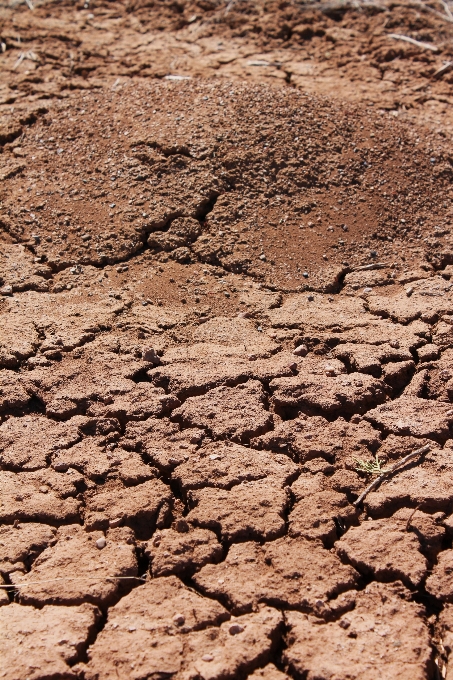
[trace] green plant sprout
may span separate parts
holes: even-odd
[[[382,467],[382,461],[380,461],[377,454],[374,461],[367,461],[356,459],[354,459],[356,464],[357,464],[355,469],[358,471],[373,475],[380,475],[389,471]]]

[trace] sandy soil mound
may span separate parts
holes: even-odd
[[[414,6],[345,8],[204,1],[199,4],[52,4],[2,10],[5,70],[0,138],[0,584],[0,655],[5,680],[79,679],[272,680],[431,680],[450,676],[453,622],[451,575],[453,560],[453,314],[452,149],[444,128],[420,125],[371,105],[371,99],[342,87],[343,99],[324,97],[327,80],[313,78],[307,95],[285,63],[301,63],[308,43],[318,66],[328,43],[338,51],[347,29],[355,47],[408,76],[420,52],[385,53],[384,21],[413,22]],[[423,7],[413,38],[448,52],[449,21],[438,17],[445,7]],[[374,475],[423,449],[358,502]],[[410,44],[423,52],[434,90],[451,71],[434,76],[438,51]],[[19,23],[30,47],[15,67],[12,31]],[[215,42],[222,57],[216,68],[229,78],[211,78],[206,56]],[[270,55],[279,50],[292,60],[251,64],[266,61],[257,48]],[[377,92],[364,67],[359,77],[366,92]],[[68,39],[74,42],[69,72],[64,64]],[[148,52],[159,47],[162,60],[150,67]],[[276,73],[256,77],[252,70],[272,68]]]
[[[26,243],[40,261],[35,271],[30,266],[21,288],[42,286],[39,269],[44,265],[54,271],[73,266],[123,262],[144,248],[162,261],[195,262],[220,266],[227,271],[248,274],[276,290],[316,290],[335,293],[344,274],[355,268],[380,262],[395,267],[405,261],[412,267],[427,255],[439,267],[453,261],[448,245],[444,252],[437,239],[444,235],[452,209],[444,200],[453,172],[450,156],[435,134],[422,140],[418,132],[387,117],[309,97],[290,90],[232,84],[196,84],[180,82],[153,86],[128,85],[111,94],[90,93],[54,107],[8,147],[2,157],[4,183],[2,224],[13,240]],[[4,284],[16,286],[16,270],[5,271]]]

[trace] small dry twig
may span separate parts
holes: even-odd
[[[412,512],[409,517],[406,524],[406,531],[409,531],[411,523],[412,520],[415,514],[420,507],[420,505],[417,505]]]
[[[32,585],[39,585],[47,583],[53,583],[63,581],[92,581],[125,580],[136,580],[144,582],[146,579],[142,577],[130,576],[125,577],[111,576],[100,577],[92,576],[87,577],[63,577],[45,580],[33,581],[29,581],[22,583],[0,585],[0,588],[5,589],[15,589]]]
[[[380,262],[378,263],[374,263],[358,266],[353,268],[353,271],[359,272],[360,271],[365,271],[378,269],[382,269],[388,267],[388,265],[384,263]]]
[[[38,61],[37,55],[32,51],[27,51],[29,52],[21,52],[17,60],[13,66],[13,71],[14,69],[15,71],[25,58],[26,59],[34,61]]]
[[[422,42],[414,39],[408,36],[397,34],[389,33],[391,34],[387,34],[387,37],[397,40],[405,41],[418,47],[422,49],[427,49],[434,52],[438,52],[439,48],[436,46],[429,43]]]
[[[437,79],[438,78],[442,77],[445,73],[449,72],[453,67],[453,61],[448,61],[450,62],[447,62],[434,73],[432,77]]]
[[[231,9],[232,9],[236,2],[236,0],[230,0],[225,8],[224,13],[225,15],[228,14]]]
[[[396,463],[390,468],[378,477],[370,484],[353,504],[356,507],[361,504],[369,493],[380,485],[380,484],[387,476],[392,474],[402,467],[408,462],[417,457],[429,451],[431,447],[428,444],[412,452]]]
[[[416,2],[415,0],[411,0],[410,2],[405,3],[405,6],[411,7],[415,7],[419,8],[423,12],[429,12],[436,15],[439,18],[448,22],[452,23],[453,21],[450,17],[448,13],[442,13],[423,2]]]
[[[441,3],[444,9],[445,13],[451,22],[453,22],[453,14],[448,4],[445,0],[441,0]]]
[[[18,58],[13,66],[13,70],[16,70],[18,67],[22,62],[25,57],[25,53],[23,52],[21,52]]]

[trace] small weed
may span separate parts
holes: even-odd
[[[360,472],[364,472],[368,474],[375,475],[380,475],[389,471],[382,467],[382,460],[381,462],[376,454],[375,461],[367,461],[355,459],[356,464],[357,464],[355,469]]]

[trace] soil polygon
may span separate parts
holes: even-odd
[[[261,479],[270,479],[283,486],[291,482],[298,473],[298,467],[287,456],[280,454],[270,454],[263,451],[259,452],[233,443],[220,442],[210,444],[199,449],[197,458],[192,457],[176,469],[172,476],[184,491],[212,486],[223,489],[229,489],[238,484]]]
[[[182,575],[197,570],[210,562],[217,562],[221,560],[223,553],[222,547],[219,543],[215,534],[210,530],[190,527],[184,519],[180,519],[176,523],[175,529],[166,529],[155,533],[152,539],[147,544],[145,551],[151,561],[151,569],[153,576],[166,576],[171,574]]]
[[[103,607],[107,606],[113,602],[122,583],[114,577],[137,577],[137,565],[134,547],[133,533],[125,528],[110,529],[104,547],[99,547],[104,536],[101,532],[85,532],[82,527],[71,525],[59,530],[56,544],[44,550],[35,561],[28,575],[11,576],[12,583],[19,587],[19,599],[21,603],[40,607],[45,604],[70,605],[78,605],[87,602]],[[77,580],[71,581],[75,574]],[[39,581],[44,581],[40,586]]]
[[[427,677],[430,655],[427,627],[423,621],[419,605],[403,600],[404,592],[401,586],[394,589],[386,585],[374,583],[356,595],[354,610],[346,612],[337,622],[321,624],[298,612],[288,613],[289,632],[287,638],[288,648],[285,652],[285,658],[291,670],[299,675],[305,674],[307,678],[325,680],[335,675],[340,676],[349,675],[351,679],[365,678],[369,680],[376,677],[377,671],[385,680],[395,677],[420,679]]]
[[[393,522],[389,519],[367,521],[358,527],[352,527],[343,538],[336,543],[336,550],[361,573],[372,574],[378,580],[401,580],[410,587],[419,586],[427,571],[427,563],[420,551],[420,544],[415,533],[407,531],[405,522]]]
[[[2,525],[0,532],[0,573],[5,574],[12,572],[25,572],[35,558],[48,547],[54,544],[57,540],[56,535],[57,531],[55,528],[45,524],[39,524],[32,522],[18,523],[14,525]]]
[[[109,527],[130,526],[142,533],[149,535],[153,532],[161,510],[165,513],[168,507],[172,497],[170,489],[158,479],[152,479],[136,486],[130,487],[123,487],[113,483],[108,487],[93,493],[88,500],[85,515],[85,525],[88,530],[104,530]]]
[[[274,480],[265,479],[249,482],[244,482],[235,486],[230,490],[214,488],[207,488],[190,493],[190,504],[195,506],[187,516],[187,520],[195,525],[220,532],[223,538],[227,540],[240,540],[256,538],[267,540],[283,535],[285,530],[285,521],[284,517],[288,502],[288,493],[280,485],[276,488]]]
[[[72,482],[73,476],[67,477],[46,469],[35,473],[24,473],[0,472],[0,486],[2,501],[0,508],[0,518],[3,523],[10,524],[17,520],[21,520],[54,524],[79,520],[80,502],[73,497],[77,492],[76,487]]]
[[[327,546],[331,547],[337,537],[336,522],[344,529],[356,520],[357,514],[345,495],[336,491],[319,491],[295,503],[288,517],[289,528],[288,532],[291,537],[301,536],[311,540],[321,540]]]
[[[225,438],[241,442],[246,442],[252,437],[259,435],[270,429],[272,424],[272,417],[265,407],[266,396],[259,381],[249,381],[234,388],[224,387],[215,388],[204,395],[187,399],[183,406],[173,411],[172,417],[180,422],[186,427],[204,428],[214,439]]]
[[[386,400],[385,387],[382,382],[366,374],[354,373],[342,376],[334,376],[326,369],[327,376],[321,384],[319,378],[306,378],[303,374],[293,378],[284,378],[273,380],[270,386],[276,406],[283,409],[292,408],[306,409],[310,413],[332,414],[338,412],[349,414],[362,413],[369,408]]]
[[[231,617],[222,606],[214,601],[205,599],[187,588],[175,577],[157,579],[135,590],[112,609],[110,619],[90,652],[90,661],[85,671],[87,678],[107,678],[110,672],[109,665],[119,666],[126,677],[136,677],[137,670],[141,675],[170,673],[181,679],[191,678],[203,669],[206,677],[234,677],[235,673],[244,672],[267,660],[272,650],[275,638],[281,623],[281,614],[269,608],[262,609],[259,613],[240,617],[232,624],[227,620]],[[128,651],[122,649],[122,637],[128,632]],[[236,625],[238,633],[232,631],[232,625]],[[106,652],[109,660],[106,666],[105,658]]]
[[[343,565],[336,556],[323,548],[321,543],[284,537],[268,543],[263,546],[253,542],[249,542],[232,545],[224,562],[217,565],[207,565],[194,577],[194,581],[206,594],[222,599],[235,613],[253,610],[262,602],[279,607],[319,612],[323,615],[328,615],[331,608],[335,609],[337,602],[332,602],[332,608],[329,601],[339,594],[354,588],[357,582],[358,574],[352,567]]]
[[[8,607],[0,607],[0,642],[4,667],[3,676],[9,680],[22,677],[45,678],[50,676],[70,679],[78,677],[71,667],[82,659],[92,638],[101,613],[94,607],[87,603],[74,607],[67,607],[48,605],[40,609],[12,603]]]

